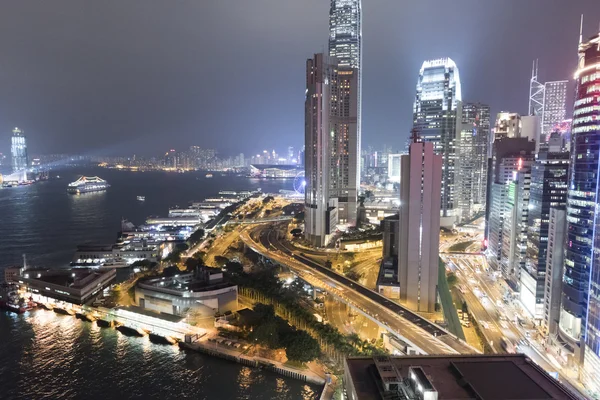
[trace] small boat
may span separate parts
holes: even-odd
[[[204,177],[208,178],[212,178],[213,176],[213,174],[211,173],[209,173]]]
[[[137,196],[137,200],[139,201],[143,201],[141,202],[145,201],[145,196]]]

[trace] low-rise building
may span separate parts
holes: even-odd
[[[456,399],[535,399],[574,400],[578,398],[570,392],[525,355],[515,354],[503,355],[462,355],[390,357],[386,356],[347,358],[344,363],[344,382],[346,395],[349,400],[371,400],[396,399],[419,400]]]
[[[148,279],[138,282],[135,289],[135,301],[139,307],[157,312],[179,315],[184,315],[189,312],[209,316],[218,312],[222,313],[237,310],[238,306],[238,293],[237,286],[226,281],[223,277],[223,273],[219,270],[204,267],[200,267],[192,273],[179,274],[171,277],[161,277]]]
[[[116,278],[116,272],[114,269],[104,270],[99,270],[83,268],[75,268],[71,269],[24,269],[19,277],[17,281],[20,287],[32,295],[34,301],[49,302],[53,300],[58,300],[81,305],[90,302]]]

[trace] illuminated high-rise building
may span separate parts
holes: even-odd
[[[567,89],[568,81],[564,80],[541,83],[538,78],[538,63],[536,59],[533,64],[530,82],[529,109],[529,115],[538,117],[540,122],[539,133],[539,143],[543,148],[547,138],[552,132],[555,125],[563,121],[566,116],[566,107]]]
[[[600,311],[600,216],[598,209],[600,198],[600,110],[600,33],[586,41],[579,44],[579,62],[575,77],[577,86],[573,114],[571,136],[571,155],[567,197],[567,221],[562,299],[559,323],[559,336],[573,351],[576,360],[584,363],[580,375],[587,387],[600,393]]]
[[[487,164],[490,129],[490,109],[488,105],[477,103],[463,103],[461,128],[456,140],[456,189],[457,205],[461,219],[467,219],[471,218],[484,207],[486,199],[487,177]]]
[[[449,58],[425,61],[420,69],[413,111],[413,125],[421,141],[433,143],[435,153],[441,155],[443,159],[442,184],[442,201],[441,205],[442,225],[446,225],[454,223],[458,217],[458,207],[455,196],[456,140],[461,128],[461,102],[462,98],[459,71],[454,61]]]
[[[346,67],[340,68],[337,59],[323,54],[316,54],[313,58],[306,61],[305,136],[305,237],[315,246],[322,246],[326,244],[339,221],[348,221],[348,206],[353,195],[354,213],[356,218],[356,187],[350,181],[351,177],[343,166],[353,162],[355,166],[357,153],[350,157],[344,143],[344,138],[356,134],[358,73],[356,69]],[[338,214],[345,213],[345,217]],[[345,162],[340,164],[342,158]]]
[[[337,58],[338,75],[347,78],[340,81],[339,94],[346,98],[338,103],[343,109],[337,110],[336,123],[331,151],[330,168],[331,166],[330,196],[339,200],[339,221],[344,224],[355,225],[357,216],[357,197],[360,184],[361,131],[362,33],[362,19],[361,0],[331,0],[329,19],[329,56]],[[352,89],[348,86],[350,81],[354,81]]]
[[[28,160],[27,145],[26,138],[22,130],[17,127],[15,127],[12,132],[11,145],[12,167],[13,174],[14,173],[28,169]]]

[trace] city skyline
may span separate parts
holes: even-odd
[[[4,94],[0,100],[0,136],[9,137],[12,126],[21,126],[27,133],[31,153],[82,153],[88,155],[125,153],[154,154],[171,147],[184,148],[197,143],[231,154],[242,152],[252,137],[275,147],[302,142],[301,94],[303,90],[301,63],[316,50],[327,47],[328,2],[310,2],[292,10],[274,2],[265,0],[251,6],[244,6],[230,27],[233,31],[213,41],[204,39],[207,29],[220,29],[213,24],[228,15],[225,5],[183,7],[176,9],[163,9],[159,4],[146,8],[143,15],[152,20],[158,18],[170,27],[161,38],[157,36],[156,28],[136,26],[138,33],[125,25],[132,19],[137,20],[135,5],[120,8],[123,17],[112,22],[124,35],[95,35],[99,23],[112,16],[110,6],[90,12],[86,7],[70,8],[48,5],[10,4],[0,18],[3,33],[0,48],[6,56],[3,70]],[[577,41],[579,14],[588,11],[588,21],[600,20],[600,10],[594,15],[593,0],[573,5],[532,1],[525,4],[516,2],[513,7],[493,3],[494,21],[515,20],[509,10],[518,9],[517,19],[539,34],[521,42],[519,29],[504,35],[500,24],[476,23],[481,29],[478,36],[443,37],[436,23],[416,39],[404,32],[414,30],[414,22],[424,18],[434,21],[445,17],[432,2],[404,7],[383,2],[364,4],[363,36],[368,39],[363,57],[362,128],[363,147],[395,142],[395,137],[408,138],[411,122],[411,97],[414,90],[414,71],[424,60],[444,56],[452,57],[461,68],[464,97],[471,101],[490,104],[492,116],[504,108],[527,114],[524,94],[506,87],[526,87],[533,59],[539,59],[540,79],[544,81],[570,80],[567,98],[567,115],[572,107],[572,75],[575,65],[572,48]],[[280,82],[266,90],[257,90],[262,72],[262,58],[255,57],[267,47],[280,49],[282,57],[276,57],[271,81]],[[461,15],[460,6],[450,11],[450,18],[458,24],[490,18],[487,10],[465,0],[461,5],[473,11],[472,15]],[[502,64],[503,49],[525,54],[509,65]],[[234,106],[245,116],[238,121],[228,118],[219,111]],[[391,52],[378,43],[395,37],[401,50]],[[235,60],[240,53],[245,55],[245,74],[238,74]],[[30,26],[42,26],[38,30],[15,24],[21,14],[30,18]],[[489,47],[490,39],[496,49],[482,60],[474,55]],[[235,88],[233,97],[215,90],[230,84]],[[214,57],[225,68],[213,68],[214,63],[201,63],[207,57]],[[7,141],[0,141],[0,152],[8,154]],[[591,21],[583,32],[588,37],[595,24]],[[90,64],[92,54],[106,61]],[[552,27],[562,25],[560,36]],[[21,37],[21,42],[12,42],[9,37]],[[144,44],[147,39],[155,44],[150,48]],[[393,77],[384,82],[378,76]],[[135,48],[135,56],[126,51]]]

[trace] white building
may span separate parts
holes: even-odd
[[[395,183],[399,183],[401,175],[401,158],[402,154],[388,154],[388,166],[387,164],[388,171],[388,182]]]

